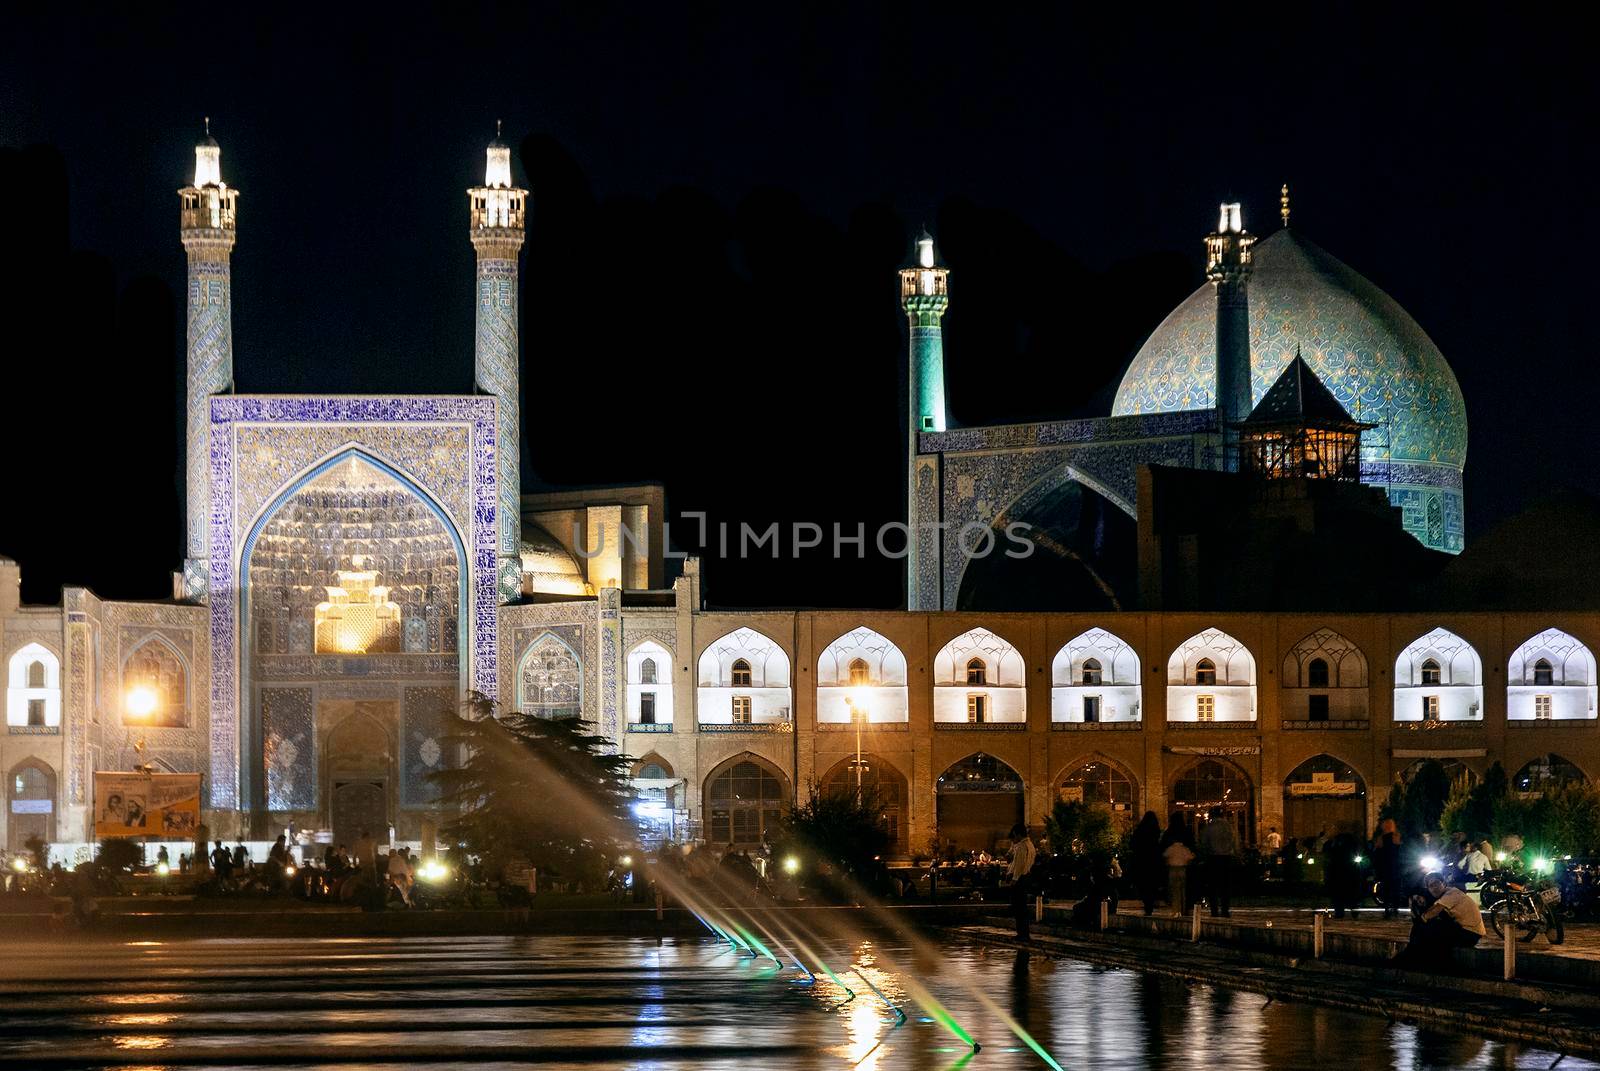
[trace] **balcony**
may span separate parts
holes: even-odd
[[[673,726],[671,722],[657,723],[630,722],[627,726],[627,733],[673,733]]]
[[[1174,721],[1166,721],[1166,727],[1171,730],[1213,730],[1236,731],[1255,731],[1258,727],[1258,723],[1253,720],[1201,721]]]
[[[867,722],[862,725],[863,734],[869,734],[881,732],[909,732],[909,722]],[[852,733],[856,726],[851,722],[817,722],[815,725],[816,731],[827,733]]]
[[[935,731],[968,731],[991,732],[1024,732],[1027,728],[1026,721],[1010,722],[969,722],[965,721],[957,722],[934,721],[932,724]]]
[[[703,733],[766,734],[788,734],[793,732],[793,724],[788,722],[711,723],[701,722],[697,728]]]
[[[1286,731],[1354,730],[1363,731],[1368,730],[1371,724],[1369,719],[1330,719],[1320,720],[1298,719],[1285,719],[1281,724],[1282,729]]]
[[[1140,731],[1143,727],[1142,721],[1106,721],[1104,722],[1052,722],[1050,726],[1051,731],[1062,732],[1087,731],[1091,732],[1106,731]]]

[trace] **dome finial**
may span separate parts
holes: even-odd
[[[1286,229],[1289,225],[1290,213],[1290,205],[1289,188],[1286,183],[1282,185],[1280,193],[1280,214],[1282,222],[1282,226]]]
[[[209,122],[209,116],[205,116],[203,120],[206,137],[210,137]]]

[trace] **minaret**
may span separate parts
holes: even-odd
[[[1206,237],[1207,260],[1206,277],[1214,284],[1217,300],[1216,337],[1216,383],[1217,407],[1225,426],[1243,421],[1252,410],[1252,375],[1247,287],[1251,266],[1251,249],[1256,239],[1243,228],[1239,203],[1221,204],[1218,230]]]
[[[902,305],[909,323],[909,421],[907,511],[909,529],[907,565],[907,608],[914,610],[939,610],[941,591],[938,473],[938,457],[920,457],[919,434],[943,432],[947,429],[943,364],[942,319],[948,305],[948,270],[937,266],[933,239],[925,229],[917,241],[917,265],[900,271]]]
[[[469,189],[472,242],[477,254],[476,299],[475,382],[477,389],[499,400],[496,441],[499,493],[499,585],[502,599],[513,599],[521,592],[520,553],[520,459],[518,303],[518,256],[524,241],[527,191],[512,184],[510,149],[497,137],[488,146],[485,185]]]
[[[208,118],[205,138],[196,146],[194,184],[180,190],[181,239],[188,256],[186,446],[186,561],[183,580],[183,597],[203,602],[208,595],[210,482],[209,409],[211,396],[233,389],[230,259],[235,240],[237,190],[226,185],[221,178],[220,146],[210,135]]]

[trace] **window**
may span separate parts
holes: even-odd
[[[866,686],[870,684],[870,668],[865,660],[858,658],[850,662],[848,670],[850,686],[855,687]]]
[[[1429,695],[1422,698],[1424,721],[1439,721],[1440,709],[1439,696]]]
[[[737,695],[732,698],[732,719],[734,723],[743,724],[751,724],[753,706],[752,697],[745,695]]]
[[[670,779],[671,773],[658,762],[647,762],[641,766],[636,776],[639,779]]]
[[[1195,684],[1203,686],[1214,686],[1217,682],[1215,664],[1208,658],[1203,658],[1196,664],[1195,677]]]
[[[44,663],[40,661],[35,661],[29,664],[26,675],[28,688],[46,688],[46,669]]]
[[[654,693],[645,693],[640,696],[640,722],[644,724],[656,724],[656,697]]]
[[[640,682],[644,684],[654,684],[658,682],[657,673],[657,665],[653,658],[645,658],[640,665]]]
[[[1083,696],[1083,722],[1088,723],[1094,723],[1099,721],[1101,705],[1101,696]]]
[[[1541,658],[1536,663],[1534,669],[1534,684],[1546,686],[1553,685],[1553,666],[1548,660]]]
[[[1424,661],[1421,668],[1421,684],[1426,685],[1440,685],[1442,681],[1441,669],[1438,662],[1430,658]]]
[[[46,723],[46,705],[44,699],[29,699],[27,710],[27,725],[37,727],[43,727]]]
[[[967,719],[969,723],[984,723],[987,719],[987,695],[976,693],[967,695]]]
[[[731,670],[731,680],[732,686],[746,688],[753,687],[753,676],[751,667],[749,662],[741,658],[733,663]]]
[[[1308,706],[1308,721],[1327,721],[1329,717],[1329,697],[1325,695],[1310,695]]]
[[[1315,688],[1329,688],[1330,675],[1328,662],[1320,657],[1311,660],[1307,667],[1307,686]]]
[[[1215,696],[1206,694],[1196,696],[1197,708],[1197,721],[1204,722],[1213,722],[1215,718]]]
[[[1097,686],[1102,683],[1102,668],[1098,660],[1091,658],[1085,661],[1082,668],[1082,685]]]
[[[968,661],[966,668],[967,680],[968,685],[983,685],[987,683],[986,676],[986,666],[982,659],[974,658]]]
[[[708,841],[713,844],[759,845],[768,831],[776,832],[788,799],[787,787],[774,772],[754,762],[740,761],[711,779],[705,795],[705,809],[707,813]]]
[[[1536,720],[1550,720],[1552,716],[1552,696],[1548,694],[1537,694],[1534,698],[1534,715]]]

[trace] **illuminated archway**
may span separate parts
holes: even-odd
[[[1477,651],[1465,640],[1446,629],[1438,628],[1418,638],[1399,653],[1394,670],[1394,721],[1482,721],[1482,663]]]
[[[703,826],[707,843],[745,848],[759,847],[771,833],[775,833],[792,797],[792,789],[786,776],[768,761],[749,752],[725,762],[711,773],[705,781],[703,801]]]
[[[970,851],[1000,852],[1014,825],[1024,822],[1024,783],[1022,777],[1009,765],[993,756],[980,752],[954,763],[943,772],[936,781],[937,823],[941,852],[945,857]]]
[[[880,810],[884,827],[888,835],[890,848],[899,855],[905,853],[906,811],[909,795],[907,780],[894,765],[881,756],[863,752],[859,768],[853,755],[834,764],[820,782],[819,793],[851,797],[859,790],[864,803]]]
[[[817,720],[819,724],[849,723],[852,719],[851,701],[871,723],[905,723],[908,719],[908,700],[905,656],[893,642],[869,628],[859,627],[835,640],[819,654],[817,669]]]
[[[1507,663],[1507,681],[1508,719],[1514,721],[1550,720],[1557,721],[1596,719],[1596,660],[1588,646],[1560,629],[1548,629],[1529,638],[1513,652]]]
[[[1172,722],[1243,722],[1256,720],[1256,666],[1254,657],[1243,643],[1219,629],[1208,629],[1191,637],[1172,652],[1168,666],[1167,721]]]

